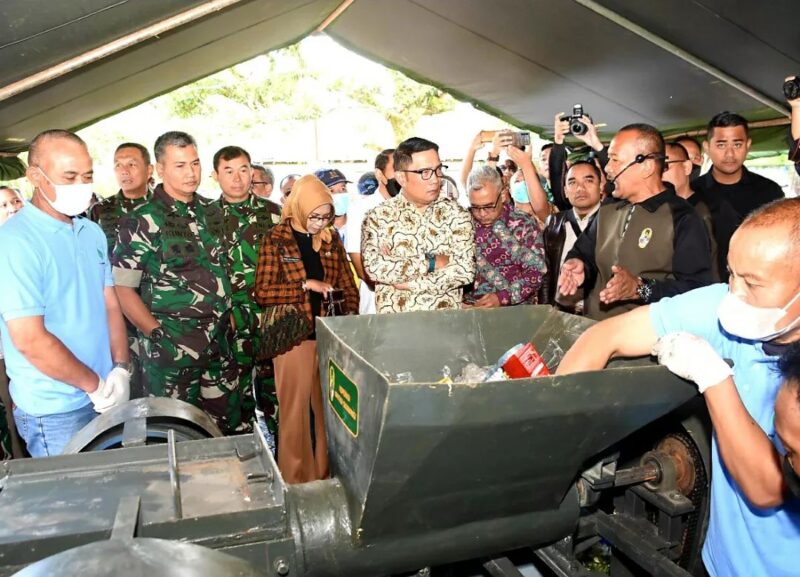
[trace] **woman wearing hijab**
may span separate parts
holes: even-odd
[[[12,438],[15,433],[13,429],[13,416],[5,409],[11,406],[8,390],[8,382],[3,357],[2,344],[0,343],[0,376],[0,460],[12,459]],[[4,223],[21,209],[24,205],[23,196],[15,189],[0,185],[0,226]]]
[[[358,314],[359,297],[341,240],[330,226],[334,216],[333,198],[327,187],[315,176],[307,175],[296,181],[284,206],[280,223],[270,230],[262,242],[256,273],[255,298],[263,306],[295,304],[301,307],[313,327],[314,317],[326,315],[322,301],[334,287],[344,291],[343,314]],[[290,350],[274,357],[275,378],[279,408],[278,431],[278,464],[286,483],[301,483],[328,477],[328,459],[319,369],[316,352],[316,336],[313,331]],[[313,411],[315,448],[312,444],[310,411]]]

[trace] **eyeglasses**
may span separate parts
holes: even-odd
[[[274,183],[267,181],[251,181],[251,184],[254,185],[271,185]]]
[[[332,212],[327,215],[321,215],[323,216],[312,214],[308,216],[308,220],[317,223],[321,224],[325,224],[331,221],[333,217]]]
[[[468,209],[474,214],[485,211],[491,211],[496,209],[498,205],[501,200],[501,195],[498,195],[497,199],[493,204],[487,205],[478,206],[472,205]]]
[[[427,168],[415,170],[401,170],[402,172],[418,174],[422,180],[430,180],[435,173],[437,177],[442,177],[444,174],[444,170],[448,169],[448,165],[441,164],[437,167],[433,168]]]

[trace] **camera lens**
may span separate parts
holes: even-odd
[[[578,120],[573,120],[570,125],[570,130],[573,135],[579,136],[585,134],[587,131],[587,126],[582,122]]]

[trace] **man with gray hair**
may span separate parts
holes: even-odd
[[[485,165],[472,171],[466,181],[470,205],[469,209],[475,222],[476,254],[476,274],[474,290],[465,300],[464,307],[490,308],[536,302],[536,296],[546,271],[545,256],[541,229],[537,221],[525,213],[517,210],[503,200],[501,176],[493,166]]]

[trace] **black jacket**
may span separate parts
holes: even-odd
[[[565,226],[572,226],[576,237],[580,237],[582,233],[577,223],[573,210],[569,208],[561,212],[550,215],[547,219],[545,228],[543,232],[543,237],[547,267],[548,272],[539,290],[538,297],[538,304],[556,304],[555,300],[562,256],[567,235]],[[597,211],[589,217],[588,229],[596,217]]]
[[[690,185],[695,194],[688,201],[694,205],[702,201],[707,205],[710,212],[717,249],[717,261],[721,282],[728,282],[727,257],[731,237],[742,221],[751,211],[770,202],[784,197],[783,192],[777,183],[743,168],[742,177],[738,183],[731,185],[724,185],[716,182],[710,171],[693,180]]]
[[[670,190],[664,191],[634,206],[626,201],[616,200],[603,204],[592,224],[579,238],[567,258],[581,258],[585,266],[586,315],[592,318],[601,319],[620,314],[643,304],[639,299],[605,304],[601,303],[598,296],[612,276],[611,267],[616,264],[629,270],[634,276],[653,281],[651,303],[712,283],[710,247],[705,225],[690,204]]]

